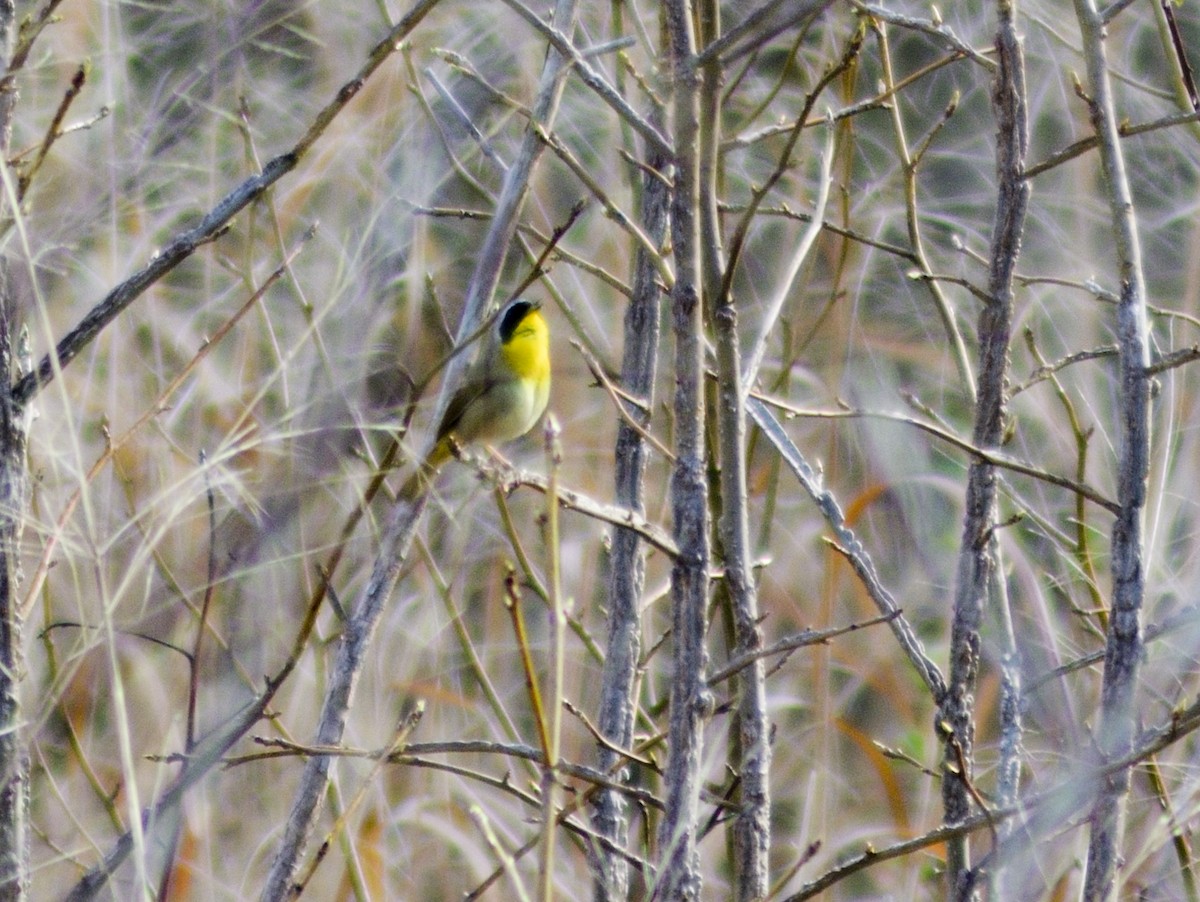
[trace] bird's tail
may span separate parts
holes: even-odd
[[[440,469],[453,454],[451,439],[447,436],[440,439],[429,452],[422,463],[418,466],[402,486],[398,497],[410,501],[428,490]]]

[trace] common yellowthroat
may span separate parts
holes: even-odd
[[[483,345],[460,386],[451,399],[437,428],[435,443],[419,469],[403,486],[402,497],[414,497],[422,483],[429,481],[452,455],[455,444],[504,442],[522,436],[533,427],[547,406],[551,379],[548,324],[540,311],[540,303],[518,297],[503,309],[483,339]]]

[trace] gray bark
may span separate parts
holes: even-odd
[[[25,745],[19,691],[24,674],[20,604],[20,540],[28,497],[28,485],[25,458],[26,437],[21,407],[12,400],[10,388],[15,367],[16,319],[7,261],[0,261],[0,393],[0,517],[0,900],[26,899],[29,885],[29,757]]]
[[[993,104],[997,119],[997,167],[999,191],[990,257],[988,299],[979,317],[979,356],[973,445],[998,451],[1004,428],[1013,309],[1013,277],[1019,253],[1030,188],[1022,173],[1028,138],[1025,104],[1023,63],[1009,4],[1001,0],[997,41],[998,61],[993,84]],[[999,547],[995,532],[997,520],[997,474],[995,465],[979,459],[969,467],[963,532],[959,555],[951,638],[949,682],[939,710],[939,728],[948,732],[944,756],[942,789],[945,823],[960,823],[971,813],[974,733],[974,698],[980,646],[979,630],[985,603],[991,598],[1002,622],[1010,623],[1005,593],[996,591],[1004,578],[998,570]],[[947,873],[952,897],[975,898],[966,878],[970,863],[968,840],[964,835],[948,842]],[[1016,705],[1005,705],[1010,715],[1016,714]]]
[[[644,580],[644,556],[636,530],[619,527],[614,533],[608,585],[608,635],[597,724],[602,735],[619,748],[628,748],[632,742],[636,707],[637,668],[641,651],[640,601]],[[653,407],[653,389],[661,324],[657,270],[644,250],[637,251],[631,301],[625,317],[622,386],[644,406],[626,405],[628,415],[646,425]],[[614,466],[617,504],[644,516],[645,440],[623,419],[618,426]],[[622,848],[628,835],[627,806],[623,794],[607,788],[598,793],[593,815],[597,833]],[[666,181],[649,174],[645,176],[641,218],[644,233],[658,245],[665,235],[670,195]],[[628,862],[605,846],[597,850],[596,900],[624,899],[628,896]],[[618,754],[601,744],[598,755],[600,770],[607,772],[619,764]],[[667,168],[667,158],[652,154],[649,165],[661,171]],[[629,772],[622,767],[612,776],[623,781]]]
[[[986,345],[1005,344],[1004,364],[993,368],[991,358],[981,361],[981,382],[986,375],[1001,382],[1001,404],[1006,404],[1014,297],[1013,282],[1032,187],[1024,175],[1029,137],[1028,109],[1023,51],[1016,27],[1014,5],[1008,0],[998,0],[997,65],[993,87],[993,106],[997,121],[997,172],[999,189],[989,275],[989,291],[994,303],[1007,308],[1007,314],[990,323],[998,332],[980,335]],[[1022,706],[1021,670],[1001,551],[993,529],[991,545],[996,568],[992,575],[990,594],[1000,625],[1001,655],[1000,751],[996,782],[996,804],[1002,807],[1014,806],[1018,800],[1021,766]],[[997,874],[991,884],[991,898],[1004,898],[1004,885]],[[1014,828],[1012,821],[1005,821],[997,831],[1005,838]],[[1007,412],[1002,406],[1000,413],[1001,429]]]
[[[29,888],[29,756],[25,744],[19,692],[24,673],[19,588],[21,575],[20,542],[28,499],[28,481],[25,463],[26,439],[23,407],[13,398],[13,379],[20,369],[17,358],[20,327],[7,260],[0,260],[0,900],[26,899]],[[5,79],[0,96],[0,154],[8,157],[16,97],[14,81]],[[11,0],[0,0],[0,45],[5,63],[11,62],[15,6]]]
[[[709,57],[701,69],[699,200],[702,269],[705,295],[715,303],[714,320],[718,372],[717,413],[720,486],[718,533],[724,569],[724,588],[733,614],[733,657],[758,652],[762,645],[749,525],[745,397],[739,341],[738,314],[732,290],[723,291],[721,286],[732,284],[726,274],[718,202],[722,64],[719,57]],[[769,890],[770,813],[770,771],[771,753],[766,698],[764,662],[760,657],[738,672],[735,682],[737,707],[734,721],[738,810],[733,822],[734,898],[742,902],[765,899]],[[703,0],[700,17],[702,43],[707,47],[721,38],[720,6],[715,0]]]
[[[724,554],[724,577],[732,605],[735,635],[734,656],[756,652],[763,646],[749,532],[745,429],[746,416],[741,382],[736,309],[728,298],[718,306],[715,315],[720,386],[718,405],[722,508],[719,528]],[[766,898],[769,888],[770,820],[770,727],[767,712],[764,662],[760,657],[737,673],[737,723],[740,757],[737,763],[740,787],[738,812],[733,826],[736,900],[758,900]]]
[[[684,0],[670,0],[666,4],[674,94],[675,189],[671,207],[671,230],[676,268],[672,297],[672,320],[675,343],[675,464],[670,483],[674,533],[679,551],[672,568],[671,585],[673,660],[665,785],[665,813],[659,830],[660,868],[654,897],[661,899],[698,899],[702,885],[697,852],[698,804],[702,775],[703,727],[711,714],[712,700],[705,681],[706,656],[705,641],[710,549],[707,482],[704,442],[703,340],[700,289],[698,215],[698,73],[693,64],[695,45],[691,4]]]
[[[1145,590],[1143,556],[1145,507],[1150,447],[1150,407],[1149,342],[1142,258],[1132,197],[1119,136],[1119,117],[1115,108],[1104,43],[1104,22],[1093,0],[1075,0],[1086,64],[1089,111],[1097,138],[1112,220],[1121,284],[1115,324],[1119,361],[1118,410],[1118,511],[1113,527],[1111,545],[1112,597],[1108,625],[1097,746],[1106,758],[1118,758],[1129,752],[1134,743],[1134,694],[1143,650],[1141,612]],[[1131,770],[1123,768],[1103,779],[1090,819],[1091,828],[1083,894],[1085,900],[1111,899],[1116,897],[1117,870]]]

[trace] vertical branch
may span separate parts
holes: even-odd
[[[973,790],[974,698],[980,646],[979,630],[984,604],[990,598],[1001,625],[1005,643],[1002,710],[1005,756],[1001,763],[999,782],[1005,800],[1014,799],[1019,768],[1019,684],[1015,642],[999,560],[1000,549],[996,534],[997,512],[996,471],[994,465],[978,460],[969,467],[963,531],[958,560],[951,639],[949,682],[939,710],[939,725],[945,736],[942,791],[945,823],[959,823],[971,813]],[[1014,304],[1013,276],[1019,255],[1030,189],[1023,173],[1028,137],[1023,60],[1010,0],[999,0],[996,42],[998,63],[994,74],[992,100],[997,122],[996,159],[998,194],[990,256],[988,297],[979,319],[979,362],[973,443],[984,449],[998,449],[1003,435],[1007,401],[1007,382]],[[975,898],[966,836],[948,842],[947,876],[952,898]]]
[[[1000,24],[997,35],[999,58],[993,88],[993,103],[998,122],[997,163],[999,193],[991,251],[988,300],[981,312],[979,326],[980,356],[973,439],[978,448],[998,449],[1004,426],[1013,301],[1013,272],[1018,258],[1029,189],[1022,172],[1027,136],[1024,107],[1023,70],[1009,2],[1000,0]],[[942,792],[945,823],[958,823],[970,815],[973,791],[974,698],[980,647],[979,631],[984,604],[1002,578],[998,573],[996,470],[989,462],[975,461],[969,468],[965,504],[965,516],[957,568],[950,651],[949,681],[939,709],[939,726],[945,737]],[[966,836],[948,842],[947,875],[952,897],[974,898],[974,891],[967,877],[971,857]],[[1010,617],[1002,610],[1001,620],[1011,625]]]
[[[718,532],[724,566],[724,585],[732,612],[735,656],[753,653],[762,647],[750,541],[746,463],[746,419],[737,315],[731,279],[726,275],[718,208],[719,186],[720,107],[722,80],[721,56],[708,55],[701,70],[699,189],[701,260],[705,295],[715,303],[714,318],[718,375],[717,406],[720,500]],[[735,722],[737,759],[733,764],[739,777],[738,810],[733,825],[735,900],[765,900],[769,891],[770,811],[769,771],[771,758],[763,660],[759,658],[740,670],[736,679],[737,707]],[[706,47],[721,37],[720,7],[716,0],[703,0],[700,5],[700,39]]]
[[[25,465],[25,435],[21,408],[13,402],[11,391],[15,349],[14,344],[15,313],[7,261],[0,261],[0,438],[0,899],[23,899],[28,888],[28,758],[20,725],[19,687],[23,674],[18,588],[21,576],[19,550],[27,492]]]
[[[349,709],[370,642],[385,604],[391,595],[408,554],[428,497],[420,493],[415,500],[400,499],[390,514],[371,575],[344,628],[326,690],[316,738],[317,745],[338,745],[342,740]],[[534,166],[544,146],[538,130],[549,130],[556,114],[567,67],[564,57],[554,48],[548,49],[532,119],[527,127],[519,153],[506,174],[498,204],[473,273],[459,334],[460,342],[476,329],[497,283],[508,244],[516,229],[517,219]],[[290,895],[293,877],[313,829],[326,788],[331,761],[328,756],[313,756],[307,760],[280,845],[261,895],[263,902],[279,902]],[[574,23],[576,0],[558,0],[553,19],[555,27],[569,33]],[[466,364],[461,354],[448,366],[439,407],[443,409]]]
[[[645,562],[635,530],[618,527],[614,533],[608,587],[608,634],[597,721],[599,732],[614,746],[627,749],[632,745],[636,700],[636,678],[641,646],[639,606],[645,575]],[[625,391],[640,403],[626,405],[629,416],[645,427],[655,404],[653,391],[661,323],[656,263],[639,247],[635,260],[632,293],[624,324],[624,354],[621,377]],[[613,850],[623,848],[628,834],[627,804],[622,793],[605,787],[596,794],[594,821],[597,834],[612,843],[599,843],[596,852],[598,869],[594,897],[599,902],[628,898],[628,861]],[[615,450],[615,496],[617,504],[644,516],[644,481],[646,444],[641,434],[623,418],[619,422]],[[665,237],[670,192],[666,179],[648,171],[643,178],[641,222],[644,233],[658,246]],[[609,745],[599,745],[599,768],[607,773],[618,764],[618,756]],[[648,165],[656,172],[667,173],[670,162],[660,154],[651,154]],[[624,781],[629,772],[620,770],[613,778]]]
[[[1090,114],[1098,142],[1119,261],[1121,288],[1116,314],[1119,366],[1118,411],[1119,472],[1117,477],[1119,512],[1114,523],[1111,544],[1112,572],[1112,598],[1107,637],[1097,743],[1105,757],[1119,757],[1131,748],[1134,736],[1133,698],[1142,651],[1141,607],[1144,595],[1143,530],[1150,447],[1150,375],[1145,371],[1150,357],[1144,278],[1133,200],[1119,141],[1119,124],[1112,94],[1104,44],[1104,24],[1094,0],[1075,0],[1087,70]],[[1114,898],[1118,850],[1122,838],[1124,806],[1131,778],[1128,767],[1104,778],[1091,814],[1091,829],[1083,895],[1085,900]]]
[[[997,316],[981,315],[980,332],[981,354],[978,398],[991,408],[993,393],[999,393],[999,405],[988,433],[999,442],[1006,416],[1008,363],[1011,346],[1014,298],[1013,285],[1031,189],[1024,175],[1029,134],[1028,111],[1023,50],[1016,30],[1014,1],[998,0],[997,59],[992,100],[997,122],[997,160],[998,196],[989,272],[989,308],[996,306]],[[993,606],[1001,626],[1002,655],[1001,660],[1000,749],[995,802],[1002,807],[1014,805],[1018,797],[1021,764],[1020,760],[1022,696],[1019,655],[1009,604],[1001,552],[993,524],[989,543],[993,565],[990,589]],[[998,877],[993,884],[990,898],[1006,897]],[[999,828],[1003,836],[1013,831],[1009,820]]]
[[[369,645],[384,605],[392,593],[409,550],[428,496],[422,493],[410,504],[396,503],[383,536],[371,575],[342,631],[326,690],[315,745],[337,745],[341,741],[353,696]],[[326,791],[331,759],[326,756],[313,756],[307,760],[282,839],[261,896],[264,901],[277,902],[292,897],[293,878],[316,821]]]
[[[16,311],[7,260],[0,260],[0,900],[25,899],[29,888],[29,844],[28,827],[29,789],[29,761],[20,724],[19,686],[23,673],[18,587],[21,575],[19,549],[27,496],[23,410],[13,397],[13,378],[20,374],[16,359]],[[6,80],[0,93],[0,166],[8,156],[16,94],[14,82]],[[10,59],[15,11],[13,0],[0,0],[0,46],[5,64]],[[12,189],[11,179],[5,178],[5,189]]]
[[[932,272],[922,236],[917,194],[917,174],[919,159],[913,155],[907,140],[899,97],[897,95],[890,109],[904,180],[906,220],[911,248],[921,271],[926,274]],[[968,391],[974,390],[974,383],[970,368],[968,351],[951,304],[938,279],[926,279],[925,281],[946,334],[952,356],[963,388]],[[896,94],[896,84],[886,26],[881,22],[876,22],[876,31],[886,92]]]
[[[551,635],[551,680],[544,768],[541,783],[542,805],[542,830],[539,871],[539,899],[543,902],[553,902],[553,872],[558,820],[556,809],[560,793],[557,771],[560,765],[562,722],[562,714],[565,697],[565,645],[568,608],[562,592],[560,535],[558,513],[558,477],[562,462],[561,434],[557,420],[551,413],[546,419],[544,432],[546,455],[549,471],[545,528],[552,624]]]
[[[695,44],[691,4],[686,0],[667,0],[665,11],[669,35],[674,108],[675,188],[671,206],[671,226],[676,272],[672,295],[676,390],[674,400],[676,461],[670,481],[674,534],[679,551],[671,572],[673,672],[670,694],[669,745],[665,782],[665,811],[659,834],[661,862],[656,897],[669,900],[699,898],[701,880],[696,843],[704,723],[711,714],[711,695],[705,684],[706,651],[704,646],[710,551],[704,442],[703,342],[698,229],[698,162],[699,74],[694,62]]]
[[[724,556],[724,577],[732,605],[735,635],[734,657],[755,652],[762,648],[749,530],[746,446],[746,418],[738,337],[738,314],[731,295],[724,295],[716,306],[714,318],[717,350],[721,512],[719,530]],[[735,870],[737,875],[735,899],[754,900],[766,898],[769,889],[770,813],[769,777],[771,756],[765,686],[765,664],[758,658],[737,673],[737,721],[741,755],[736,767],[740,780],[740,802],[734,826]]]

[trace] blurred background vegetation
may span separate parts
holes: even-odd
[[[25,533],[25,728],[32,752],[33,897],[56,898],[71,887],[177,771],[158,757],[183,751],[197,611],[212,592],[195,708],[201,733],[227,719],[282,665],[323,567],[418,381],[446,354],[503,169],[516,152],[546,45],[506,4],[444,1],[336,119],[295,172],[135,303],[37,398],[28,451],[34,492]],[[300,135],[405,9],[391,3],[65,2],[19,78],[13,152],[37,148],[78,66],[88,74],[6,240],[37,357],[117,283]],[[898,107],[911,149],[930,138],[916,170],[916,216],[926,253],[973,355],[975,324],[996,199],[989,71],[930,33],[878,21],[850,66],[816,100],[815,115],[857,109],[838,121],[827,222],[771,340],[759,387],[809,415],[853,409],[915,418],[966,438],[974,411],[925,280],[913,279],[904,171],[890,106]],[[440,480],[416,551],[375,637],[345,739],[355,749],[386,747],[402,711],[418,697],[428,705],[411,741],[537,741],[516,638],[503,602],[505,561],[519,559],[533,659],[545,663],[548,622],[532,582],[546,579],[541,496],[520,488],[507,499],[508,524],[489,485],[458,463]],[[772,876],[784,897],[849,855],[921,834],[940,821],[935,705],[883,625],[772,661],[767,695],[774,727]],[[536,811],[480,774],[529,790],[536,771],[495,754],[427,755],[436,768],[341,760],[319,835],[350,811],[307,891],[311,898],[453,899],[481,884],[498,862],[468,813],[477,804],[510,851],[537,834]],[[1098,692],[1110,515],[1043,480],[1003,474],[1001,539],[1027,688],[1024,783],[1040,789],[1071,773],[1089,749]],[[933,659],[944,664],[968,455],[894,417],[789,416],[789,434],[822,474]],[[1085,151],[1037,175],[1021,261],[1012,374],[1017,389],[1043,364],[1112,344],[1117,271],[1097,154]],[[544,301],[553,330],[553,412],[563,427],[562,485],[610,502],[616,411],[575,346],[581,343],[617,373],[634,245],[594,201],[563,238],[548,275],[529,290]],[[1140,697],[1145,724],[1159,724],[1196,692],[1198,584],[1196,381],[1186,367],[1162,373],[1155,404],[1146,621],[1174,627],[1149,645]],[[174,822],[151,834],[149,872],[170,872],[169,899],[240,899],[258,895],[301,764],[244,742],[234,752],[255,757],[217,771],[188,795]],[[766,442],[751,434],[749,472],[763,629],[769,642],[807,627],[843,626],[877,614],[845,560],[823,541],[827,525]],[[720,187],[730,229],[752,190],[775,170],[790,126],[823,73],[841,58],[860,20],[851,4],[839,2],[731,64],[723,94]],[[1194,122],[1125,141],[1146,256],[1156,349],[1163,354],[1199,342],[1198,128]],[[1115,497],[1115,358],[1096,356],[1014,393],[1008,453]],[[1189,738],[1135,777],[1124,865],[1129,897],[1179,899],[1187,880],[1173,831],[1189,839],[1200,791]],[[1084,66],[1064,4],[1027,0],[1019,10],[1029,69],[1032,165],[1092,133],[1073,79]],[[757,217],[734,288],[748,344],[813,208],[827,125],[806,129],[791,165]],[[585,715],[596,709],[605,629],[607,525],[564,511],[561,549],[565,590],[575,600],[566,696]],[[623,211],[636,213],[643,155],[633,135],[588,88],[570,76],[554,132]],[[585,4],[574,40],[584,48],[628,35],[633,43],[591,60],[644,112],[666,94],[656,5]],[[1109,43],[1121,114],[1136,125],[1182,111],[1152,2],[1135,2],[1112,23]],[[339,615],[327,604],[313,639],[255,734],[304,742],[312,737]],[[643,736],[666,725],[669,560],[650,551],[644,597]],[[865,870],[831,889],[828,898],[925,898],[936,892],[941,849],[938,845]],[[1022,898],[1065,898],[1077,890],[1085,837],[1067,825],[1015,866]],[[588,190],[551,151],[536,170],[520,233],[535,254]],[[348,604],[367,578],[387,501],[375,500],[333,579],[338,600]],[[984,622],[977,779],[987,791],[998,689],[993,624]],[[990,3],[945,4],[941,28],[986,54],[995,24]],[[278,282],[200,362],[197,354],[315,224],[318,230]],[[729,894],[728,838],[719,826],[701,841],[706,899]],[[728,712],[720,708],[707,733],[705,772],[715,794],[727,787]],[[591,897],[583,845],[565,841],[556,866],[561,898]],[[669,461],[652,452],[646,481],[648,517],[669,528]],[[670,445],[671,347],[665,330],[651,431]],[[592,764],[596,742],[581,717],[567,716],[564,757]],[[539,431],[503,451],[522,467],[546,471]],[[435,391],[421,398],[405,450],[423,446]],[[1200,47],[1197,5],[1175,9],[1189,48]],[[882,98],[881,32],[901,90]],[[514,247],[500,292],[527,274],[530,259]],[[714,615],[709,654],[717,665],[727,656],[721,618]],[[129,866],[110,887],[116,899],[135,897]],[[929,20],[927,4],[893,2],[891,12]],[[654,832],[635,808],[635,855]],[[658,778],[638,767],[633,779],[653,792]],[[746,13],[726,3],[727,25]]]

